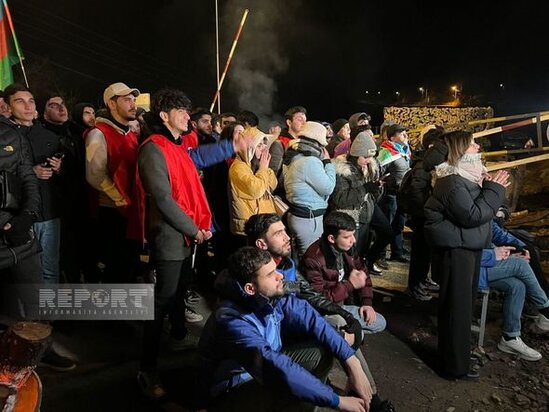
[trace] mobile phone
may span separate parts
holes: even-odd
[[[65,156],[63,152],[58,152],[54,154],[51,156],[58,159],[62,159]]]

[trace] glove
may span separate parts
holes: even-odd
[[[357,319],[353,318],[348,320],[347,321],[347,325],[342,329],[347,333],[354,334],[355,338],[352,347],[356,352],[362,343],[363,335],[362,327],[360,323]]]
[[[8,222],[11,226],[9,230],[4,230],[4,237],[5,243],[9,246],[19,246],[24,244],[28,242],[33,238],[30,231],[32,225],[34,220],[32,214],[24,212],[14,217]]]

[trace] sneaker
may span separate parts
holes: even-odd
[[[515,338],[507,341],[502,337],[500,341],[497,346],[499,350],[507,353],[516,355],[520,358],[530,361],[537,361],[543,358],[541,354],[535,350],[529,347],[524,343],[520,337]]]
[[[385,258],[381,258],[377,260],[374,263],[377,267],[383,270],[387,270],[389,269],[389,265]]]
[[[169,343],[170,349],[174,352],[182,351],[192,349],[197,347],[198,345],[199,338],[189,333],[182,339],[177,339],[173,337],[170,338]]]
[[[191,323],[195,323],[200,322],[203,320],[203,316],[195,311],[195,310],[188,307],[186,308],[185,309],[185,318],[186,322]]]
[[[421,301],[430,301],[433,297],[427,293],[420,285],[417,286],[407,290],[407,294],[414,299]]]
[[[536,324],[538,328],[544,331],[549,331],[549,320],[547,317],[540,313],[536,320]]]
[[[51,349],[44,355],[39,363],[38,367],[45,367],[60,372],[65,372],[70,371],[76,368],[75,362],[71,359],[56,352],[55,350]]]
[[[192,290],[189,290],[186,295],[185,298],[185,303],[189,306],[197,305],[200,301],[201,299],[200,295],[196,292]]]
[[[430,278],[427,277],[426,279],[419,283],[424,290],[433,292],[437,292],[441,289],[440,288],[439,284],[435,282]]]
[[[381,268],[379,268],[375,263],[372,268],[369,269],[369,274],[371,275],[382,276],[383,272],[382,272]]]
[[[157,375],[157,374],[139,371],[137,375],[137,382],[143,394],[148,398],[152,400],[157,400],[161,399],[165,397],[167,393]]]

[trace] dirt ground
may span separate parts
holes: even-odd
[[[432,369],[436,345],[436,298],[429,302],[415,302],[402,293],[406,280],[408,266],[391,262],[391,270],[374,279],[376,309],[386,317],[388,324],[387,331],[366,337],[363,349],[376,380],[381,397],[391,400],[398,411],[547,411],[549,402],[549,340],[547,335],[539,334],[531,320],[523,322],[523,340],[543,354],[544,358],[537,362],[526,362],[498,351],[495,346],[501,335],[501,298],[490,296],[487,330],[484,348],[486,352],[480,380],[476,382],[448,381],[439,377]],[[56,339],[78,360],[78,369],[67,373],[57,373],[42,369],[38,370],[44,384],[42,411],[139,411],[188,411],[194,372],[200,367],[194,353],[174,354],[164,350],[160,360],[162,375],[171,396],[163,403],[150,403],[141,396],[136,385],[136,378],[143,325],[137,322],[104,322],[75,322],[56,325]],[[345,377],[337,362],[330,376],[333,385],[343,387]],[[195,323],[192,333],[199,334],[201,325]],[[209,309],[202,304],[200,311],[207,315]]]

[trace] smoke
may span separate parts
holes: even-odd
[[[268,128],[268,122],[275,118],[274,111],[278,90],[276,77],[288,70],[289,61],[284,52],[283,36],[291,29],[291,24],[296,24],[296,20],[288,16],[295,16],[300,5],[300,1],[284,2],[265,0],[248,1],[242,0],[229,0],[224,6],[220,21],[220,65],[223,70],[224,63],[245,9],[250,10],[226,78],[228,93],[235,97],[240,110],[250,110],[257,114],[260,119],[260,127],[264,129]]]

